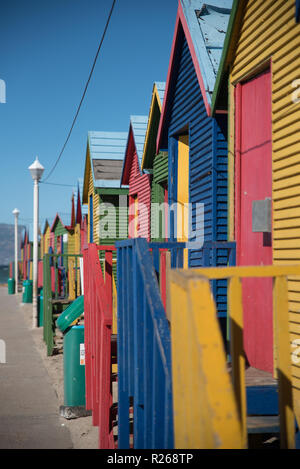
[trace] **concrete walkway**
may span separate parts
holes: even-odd
[[[63,420],[59,415],[59,403],[49,377],[40,356],[35,348],[31,333],[25,323],[19,302],[21,296],[8,295],[6,287],[0,287],[0,340],[4,340],[6,345],[6,364],[0,363],[0,449],[63,449],[72,448],[72,443],[69,431],[63,424]]]

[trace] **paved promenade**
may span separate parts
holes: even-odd
[[[0,363],[0,449],[63,449],[72,448],[72,443],[69,431],[63,424],[63,420],[58,413],[59,403],[53,387],[42,360],[35,348],[31,333],[25,323],[20,304],[20,296],[8,295],[6,287],[0,287],[0,340],[4,340],[6,345],[6,364]]]

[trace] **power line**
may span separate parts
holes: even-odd
[[[48,185],[60,186],[65,187],[72,187],[72,188],[76,187],[76,184],[70,185],[72,184],[67,184],[55,183],[40,181],[40,183]]]
[[[49,179],[49,178],[55,169],[63,153],[71,135],[74,126],[86,93],[87,89],[93,73],[97,60],[100,51],[108,28],[113,11],[116,1],[117,0],[113,0],[112,6],[109,14],[103,34],[96,54],[90,73],[87,81],[85,87],[83,94],[78,107],[74,118],[71,127],[61,151],[55,163],[47,177],[42,181],[40,182],[44,182]]]

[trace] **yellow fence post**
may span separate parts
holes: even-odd
[[[271,265],[269,266],[251,266],[187,269],[172,269],[170,276],[168,316],[171,320],[171,325],[174,407],[174,428],[179,442],[189,441],[187,448],[211,448],[212,440],[198,429],[197,439],[183,440],[184,432],[191,432],[193,425],[190,415],[190,408],[204,426],[206,433],[215,432],[213,419],[219,413],[213,399],[215,389],[210,386],[222,375],[222,371],[214,361],[212,353],[210,359],[207,355],[215,340],[216,320],[215,308],[210,292],[210,300],[204,283],[215,279],[229,279],[228,302],[231,325],[231,352],[234,393],[234,399],[241,422],[241,448],[247,447],[247,417],[245,375],[245,360],[243,344],[243,320],[241,279],[246,278],[261,278],[272,277],[274,281],[273,301],[274,323],[274,339],[279,395],[280,443],[282,448],[295,448],[295,414],[299,420],[299,405],[295,399],[296,391],[292,381],[292,353],[290,341],[289,319],[288,277],[295,276],[300,278],[300,265]],[[212,413],[210,417],[212,424],[207,419],[207,415],[202,408],[197,407],[200,396]],[[219,359],[226,364],[225,350],[217,352]],[[195,399],[195,388],[199,397]],[[186,382],[190,388],[184,387]],[[222,427],[218,428],[222,434]]]
[[[278,352],[276,356],[279,397],[280,437],[280,442],[281,448],[288,449],[295,449],[295,422],[293,408],[292,381],[291,366],[291,353],[289,333],[289,324],[288,293],[287,278],[281,276],[276,278],[274,286],[275,293],[274,304],[274,325],[277,348]]]
[[[172,282],[173,276],[170,272],[169,295],[171,300],[170,309],[172,309],[171,334],[172,341],[171,345],[172,349],[172,368],[174,423],[175,448],[190,448],[192,444],[190,440],[189,428],[191,423],[190,412],[190,399],[186,400],[186,386],[193,394],[193,391],[191,387],[189,369],[186,365],[189,361],[191,357],[190,342],[188,339],[188,324],[186,315],[188,310],[187,299],[187,292],[183,285],[178,285],[178,283]],[[181,346],[177,347],[180,335],[182,339]],[[195,412],[195,419],[198,418],[197,412]]]
[[[247,448],[248,444],[247,437],[247,409],[246,398],[245,375],[245,358],[243,340],[243,317],[242,294],[242,287],[240,279],[236,277],[229,278],[228,296],[230,323],[230,345],[232,365],[232,371],[233,385],[237,404],[240,416],[242,428],[243,442],[244,448]]]
[[[113,274],[112,279],[112,323],[112,334],[117,334],[117,291],[115,279]]]
[[[182,272],[172,270],[170,273],[171,329],[174,420],[175,448],[223,449],[227,448],[240,449],[244,448],[241,426],[230,376],[227,370],[226,354],[214,303],[208,280],[203,278],[189,278]]]
[[[74,260],[73,258],[69,258],[68,264],[69,280],[69,298],[70,300],[74,300],[75,298],[75,285],[74,266]]]

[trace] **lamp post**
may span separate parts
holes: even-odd
[[[33,222],[34,226],[33,233],[33,328],[38,327],[38,304],[37,300],[38,284],[38,234],[39,212],[39,182],[41,178],[44,171],[44,167],[40,163],[37,156],[36,159],[32,165],[28,168],[30,171],[32,178],[34,182],[34,197],[33,209],[34,213]]]
[[[15,293],[18,293],[18,217],[20,212],[16,207],[12,212],[15,217],[15,265],[14,270],[15,270],[14,274],[15,278]]]

